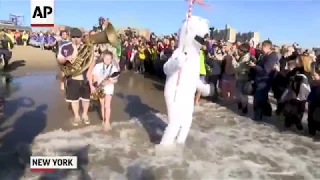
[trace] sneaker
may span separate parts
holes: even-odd
[[[83,119],[84,124],[89,125],[90,124],[90,120],[88,116],[82,116],[82,121]]]
[[[81,119],[79,118],[73,118],[71,122],[72,125],[75,126],[79,126],[81,122]]]

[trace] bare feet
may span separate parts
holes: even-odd
[[[88,116],[89,115],[82,115],[82,119],[84,123],[84,124],[89,125],[90,124],[90,120]]]
[[[81,118],[79,117],[75,117],[71,120],[71,124],[74,126],[79,126],[81,122]]]
[[[103,130],[106,132],[112,130],[112,128],[110,124],[104,122],[103,126]]]

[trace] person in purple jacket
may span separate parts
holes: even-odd
[[[46,32],[44,35],[44,41],[43,39],[44,44],[44,48],[47,49],[49,48],[49,36]]]
[[[40,46],[41,50],[44,50],[45,37],[43,33],[41,32],[40,31],[38,38],[39,48]]]
[[[51,34],[53,33],[48,33],[47,38],[47,48],[50,50],[52,50],[55,44],[55,39],[53,35]]]
[[[36,43],[37,39],[37,34],[33,33],[32,34],[30,38],[29,44],[32,46],[36,46],[37,42]]]
[[[38,32],[35,36],[35,47],[40,47],[40,36]]]

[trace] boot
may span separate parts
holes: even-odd
[[[297,129],[301,131],[303,130],[303,127],[301,123],[297,123],[296,126]]]
[[[248,107],[247,106],[243,106],[242,109],[242,114],[245,115],[248,113]]]

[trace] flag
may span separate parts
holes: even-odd
[[[194,4],[197,4],[205,8],[210,8],[211,10],[215,10],[214,9],[211,5],[207,4],[202,0],[186,0],[184,1],[191,2],[189,1],[194,1]]]
[[[189,2],[193,1],[195,5],[196,4],[201,5],[201,6],[206,7],[211,7],[207,4],[203,2],[205,1],[201,0],[184,0],[188,2]]]

